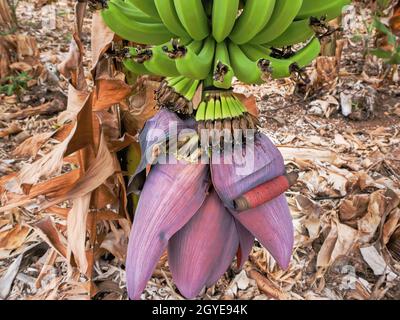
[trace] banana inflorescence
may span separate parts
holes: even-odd
[[[298,177],[291,173],[285,174],[285,165],[281,153],[265,135],[258,131],[259,123],[254,110],[250,110],[242,98],[233,92],[232,84],[237,79],[244,83],[258,85],[270,80],[294,76],[306,81],[304,70],[321,52],[320,39],[336,31],[326,23],[340,15],[342,8],[351,0],[101,0],[109,2],[102,11],[103,21],[123,40],[114,42],[105,57],[115,59],[118,70],[121,61],[128,81],[140,75],[151,75],[164,78],[154,95],[160,110],[147,121],[139,135],[140,147],[131,144],[127,156],[127,168],[132,177],[127,191],[140,193],[135,212],[135,218],[129,241],[126,262],[127,289],[130,299],[139,299],[162,253],[168,250],[168,261],[174,282],[181,294],[187,298],[194,298],[200,291],[213,285],[229,267],[236,252],[238,268],[243,266],[256,239],[266,248],[281,268],[288,269],[294,242],[290,211],[284,193]],[[170,126],[175,124],[177,136],[170,134]]]
[[[199,131],[206,129],[210,142],[217,142],[217,143],[232,139],[237,142],[241,141],[242,134],[246,134],[247,130],[255,130],[258,124],[258,120],[253,115],[249,114],[247,110],[237,97],[229,91],[224,91],[212,90],[204,92],[204,98],[198,107],[196,114],[196,119]]]
[[[253,117],[248,115],[246,109],[232,93],[232,83],[235,77],[242,82],[250,84],[260,84],[271,79],[285,78],[299,72],[320,54],[320,39],[329,29],[326,22],[340,15],[343,8],[350,0],[145,0],[110,0],[107,7],[102,12],[103,20],[116,34],[132,43],[128,57],[122,62],[127,70],[137,75],[148,74],[166,77],[155,94],[159,105],[177,112],[195,116],[200,128],[223,130],[254,128],[258,124]],[[201,84],[203,89],[203,100],[197,108],[192,101]],[[294,51],[291,46],[303,43],[300,50]]]

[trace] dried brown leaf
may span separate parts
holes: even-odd
[[[124,262],[125,261],[127,249],[128,239],[123,229],[116,229],[114,225],[112,224],[111,223],[112,232],[108,233],[103,241],[100,246],[102,248],[108,251],[116,257],[122,262]]]
[[[154,97],[154,91],[159,87],[160,83],[155,81],[145,79],[138,82],[135,93],[128,99],[128,103],[123,111],[122,116],[122,120],[127,132],[132,135],[136,135],[137,131],[142,129],[146,121],[151,118],[157,113],[156,104]]]
[[[257,105],[256,98],[254,95],[247,96],[243,94],[235,93],[235,95],[243,104],[246,108],[249,113],[258,118],[259,112]]]
[[[122,137],[116,140],[114,140],[110,141],[108,145],[109,147],[110,152],[117,152],[129,146],[133,143],[137,141],[136,140],[134,137],[127,133],[125,133]]]
[[[281,300],[289,300],[290,298],[289,294],[288,294],[278,287],[271,281],[256,270],[250,270],[248,273],[249,277],[255,280],[260,291],[264,292],[266,295],[274,299]]]
[[[340,256],[348,254],[355,244],[358,237],[358,232],[354,229],[346,225],[340,223],[334,218],[331,223],[331,229],[320,250],[317,257],[317,267],[328,267]]]
[[[6,231],[0,233],[0,250],[13,250],[19,248],[24,242],[28,235],[30,231],[29,227],[18,224],[10,230]]]
[[[4,78],[10,75],[10,70],[9,66],[11,62],[11,55],[4,37],[0,36],[0,55],[3,59],[0,59],[0,78]],[[6,3],[5,0],[2,0],[2,1]]]
[[[314,148],[309,148],[286,146],[279,146],[278,148],[286,161],[299,159],[304,160],[310,160],[314,161],[318,159],[318,160],[328,162],[333,164],[338,161],[338,155],[333,152],[329,150],[320,149]]]
[[[386,207],[386,199],[384,190],[380,190],[371,194],[367,212],[364,217],[357,221],[358,229],[360,232],[360,239],[362,243],[366,243],[370,242],[373,238],[378,228],[385,213]]]
[[[104,22],[101,16],[100,11],[97,11],[93,13],[92,23],[91,42],[92,64],[92,68],[95,68],[100,58],[109,48],[114,37],[114,33],[110,30]]]
[[[69,261],[72,253],[75,261],[76,261],[82,273],[86,273],[88,270],[88,264],[85,247],[86,241],[86,226],[87,218],[91,196],[91,192],[84,195],[73,200],[73,205],[67,217],[67,229],[68,251],[68,259]]]
[[[11,135],[16,134],[22,131],[22,130],[18,124],[16,123],[12,123],[10,126],[4,129],[0,129],[0,138],[3,138]]]
[[[70,80],[71,85],[75,88],[80,91],[85,91],[87,88],[87,84],[85,78],[83,66],[83,60],[84,48],[80,38],[81,36],[83,21],[86,11],[87,2],[77,2],[75,5],[75,16],[76,14],[75,25],[72,40],[71,40],[69,52],[67,58],[63,62],[58,65],[58,71],[65,77]]]
[[[5,187],[8,191],[19,194],[23,193],[24,184],[30,186],[38,182],[42,178],[47,178],[53,175],[60,173],[63,163],[63,157],[72,153],[84,147],[88,144],[93,142],[93,133],[91,125],[92,121],[92,115],[90,101],[89,102],[90,95],[85,92],[75,90],[71,85],[69,88],[69,110],[77,122],[72,127],[67,137],[50,152],[35,162],[22,168],[17,177],[6,182]]]
[[[340,220],[345,223],[353,227],[357,227],[357,220],[363,217],[367,211],[369,200],[370,195],[366,194],[358,194],[360,195],[355,195],[343,200],[339,208],[339,212]]]
[[[5,0],[0,0],[0,26],[6,29],[7,28],[11,29],[14,26],[15,22],[12,16],[10,7],[7,1]]]
[[[44,240],[50,246],[55,250],[58,254],[66,259],[67,257],[67,250],[65,242],[61,234],[58,230],[51,217],[47,217],[40,220],[33,225],[36,231]]]
[[[0,212],[3,212],[9,210],[18,206],[22,206],[33,201],[35,199],[37,203],[41,203],[38,198],[45,195],[49,197],[56,197],[69,191],[75,183],[76,183],[80,176],[80,170],[74,170],[67,173],[56,177],[41,183],[35,184],[28,190],[26,194],[15,194],[9,193],[7,201],[0,207]]]
[[[94,110],[100,110],[105,109],[115,104],[118,104],[126,98],[131,94],[132,88],[122,80],[114,79],[101,79],[96,81],[96,88],[94,100],[94,104],[93,106]]]
[[[54,198],[48,200],[43,202],[40,206],[41,209],[45,209],[60,203],[66,200],[71,200],[80,197],[84,194],[88,194],[97,188],[106,181],[106,179],[112,175],[115,171],[115,166],[114,159],[107,147],[104,136],[102,134],[97,155],[93,162],[89,167],[85,173],[76,183],[71,190]]]
[[[11,153],[15,157],[36,157],[37,154],[44,143],[48,141],[48,139],[55,133],[53,132],[47,132],[39,134],[38,134],[31,137],[27,139],[23,142],[17,146],[17,148]]]
[[[373,245],[368,247],[366,247],[360,248],[361,255],[362,255],[364,259],[372,270],[373,270],[374,274],[378,276],[383,275],[387,275],[387,281],[391,281],[397,278],[397,275],[393,273],[389,266],[387,264],[382,256]]]
[[[398,227],[400,227],[400,209],[396,207],[396,209],[392,211],[384,225],[383,230],[382,238],[382,242],[385,246],[389,241],[392,236]]]
[[[29,107],[19,111],[12,113],[4,113],[0,115],[0,120],[5,121],[10,121],[16,119],[24,119],[31,116],[38,115],[52,115],[59,112],[64,111],[66,108],[64,102],[59,99],[55,99],[45,103],[36,107]]]
[[[18,273],[23,257],[23,254],[20,254],[12,263],[7,269],[7,270],[4,274],[0,279],[0,299],[6,299],[11,289],[13,282],[15,278]]]
[[[77,116],[82,109],[87,105],[88,101],[91,97],[90,93],[85,90],[80,91],[75,88],[71,85],[69,85],[68,90],[67,109],[58,116],[58,123],[63,124],[71,121],[75,121]]]
[[[69,138],[64,141],[55,147],[52,152],[47,154],[37,161],[32,164],[26,166],[22,168],[17,177],[11,180],[6,183],[5,188],[9,191],[17,194],[21,194],[26,193],[23,189],[25,185],[31,186],[39,181],[39,179],[48,177],[54,174],[60,173],[63,162],[63,157],[69,143],[73,136],[74,130]]]

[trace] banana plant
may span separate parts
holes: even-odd
[[[258,120],[235,95],[232,88],[235,78],[247,84],[257,85],[276,79],[299,75],[320,53],[320,39],[330,32],[327,22],[339,16],[349,0],[110,0],[102,15],[105,22],[118,36],[133,43],[124,61],[125,68],[133,73],[157,75],[166,77],[154,94],[161,111],[146,124],[140,136],[142,159],[130,183],[130,190],[141,193],[129,242],[127,265],[127,281],[129,297],[139,299],[161,255],[166,249],[173,278],[181,293],[188,298],[193,298],[205,287],[213,285],[227,269],[236,255],[239,267],[247,258],[256,237],[269,251],[282,268],[288,268],[293,244],[293,227],[284,193],[291,184],[290,175],[286,175],[282,156],[269,139],[258,131]],[[168,149],[168,155],[175,163],[146,163],[147,155],[160,157],[160,143],[152,131],[165,132],[171,123],[177,123],[178,132],[189,129],[197,132],[189,137],[184,149],[199,151],[189,158],[182,157]],[[238,146],[245,137],[246,144],[241,145],[240,153],[251,155],[252,169],[238,175],[240,165],[234,161],[224,165],[217,156],[229,155],[222,145],[229,141]],[[213,149],[196,147],[205,130],[207,142],[212,141]],[[198,162],[199,155],[206,155],[206,162]],[[151,169],[147,177],[144,172],[150,165]]]

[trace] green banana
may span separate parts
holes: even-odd
[[[270,20],[264,29],[257,34],[250,42],[254,44],[262,44],[267,43],[277,38],[285,32],[285,31],[291,24],[298,13],[303,3],[303,0],[277,0],[272,16]]]
[[[252,84],[260,84],[264,82],[262,79],[263,75],[260,69],[257,65],[257,63],[247,57],[247,56],[237,44],[230,42],[228,47],[229,51],[230,59],[236,77],[241,81],[245,83]]]
[[[218,43],[224,41],[229,35],[234,27],[238,11],[239,5],[240,0],[213,0],[212,19],[212,33],[214,38]]]
[[[322,17],[326,17],[326,20],[329,21],[341,15],[344,6],[349,4],[351,0],[304,0],[301,8],[299,12],[296,17],[297,21],[311,17],[321,18]]]
[[[118,35],[127,40],[138,43],[153,45],[158,45],[166,42],[174,36],[165,28],[165,26],[161,23],[143,23],[132,20],[125,13],[125,12],[118,7],[112,2],[108,3],[108,9],[104,9],[101,13],[103,19],[110,29]]]
[[[232,85],[234,74],[233,69],[230,62],[229,53],[225,42],[221,42],[216,45],[216,48],[214,62],[214,68],[213,85],[218,88],[225,89],[229,89]]]
[[[242,113],[240,109],[238,109],[236,104],[232,96],[228,96],[227,98],[227,102],[230,112],[232,116],[232,118],[236,118],[241,116]]]
[[[187,84],[180,93],[182,97],[183,97],[189,101],[192,99],[188,99],[188,95],[189,97],[191,93],[191,90],[193,90],[193,86],[194,86],[196,80],[189,79],[189,82]]]
[[[222,112],[222,107],[220,99],[216,99],[215,104],[215,112],[214,119],[217,120],[223,119]]]
[[[222,116],[223,119],[227,119],[232,118],[232,117],[227,100],[227,97],[225,96],[221,96],[220,98],[221,102],[221,106]]]
[[[153,75],[143,64],[135,62],[133,59],[124,59],[123,62],[124,67],[129,71],[137,75],[143,75],[148,74]]]
[[[180,76],[176,77],[167,77],[166,80],[169,86],[172,87],[178,83],[179,82],[181,81],[186,77]]]
[[[208,104],[204,101],[202,101],[199,106],[196,113],[196,121],[198,122],[203,121],[205,120],[205,116],[207,105]]]
[[[169,31],[174,34],[186,39],[190,37],[181,23],[175,9],[174,0],[154,0],[154,2],[161,20]]]
[[[205,79],[209,75],[214,57],[215,45],[215,41],[211,36],[204,41],[203,49],[197,54],[188,47],[184,56],[176,59],[176,66],[180,74],[192,79],[201,80]]]
[[[272,78],[276,79],[283,78],[290,76],[290,66],[292,63],[292,61],[285,59],[278,59],[270,56],[271,50],[260,45],[244,45],[240,46],[243,52],[246,54],[248,58],[257,63],[260,68],[260,60],[263,60],[264,64],[269,67]]]
[[[239,103],[239,99],[238,101],[232,94],[231,99],[232,103],[235,107],[236,111],[238,115],[238,117],[241,117],[245,111],[244,107],[240,101]]]
[[[189,101],[191,101],[196,93],[198,87],[200,83],[200,81],[198,80],[192,80],[191,85],[188,90],[184,95],[185,98]]]
[[[213,87],[213,75],[211,71],[210,73],[203,81],[203,87],[205,88],[209,88]]]
[[[243,52],[247,55],[247,57],[253,61],[257,61],[264,58],[269,57],[272,52],[272,50],[268,48],[261,45],[249,44],[245,44],[247,45],[241,45],[240,47]]]
[[[244,7],[242,14],[238,18],[230,36],[229,36],[231,40],[237,44],[243,44],[247,42],[252,39],[255,35],[263,29],[269,21],[272,15],[276,0],[247,0]]]
[[[214,120],[215,110],[215,100],[214,98],[210,98],[207,103],[207,106],[205,116],[205,121],[210,121]]]
[[[183,79],[171,87],[175,90],[174,91],[182,95],[183,96],[187,91],[191,85],[192,84],[192,80],[185,77]]]
[[[191,43],[187,45],[187,47],[188,51],[192,51],[193,53],[198,54],[200,53],[203,47],[204,43],[204,41],[192,41]]]
[[[247,113],[247,109],[246,108],[243,104],[238,98],[233,95],[233,98],[232,98],[237,107],[242,113],[242,114]]]
[[[214,90],[218,88],[223,90],[206,92],[196,111],[196,120],[206,127],[231,129],[254,127],[253,121],[249,120],[247,109],[238,98],[234,96],[230,90],[235,76],[242,82],[249,84],[260,84],[271,78],[289,77],[293,73],[301,73],[301,69],[311,63],[320,53],[320,40],[315,36],[319,23],[316,19],[325,17],[329,20],[339,15],[342,8],[349,0],[170,0],[110,0],[107,9],[102,10],[102,15],[105,22],[116,34],[127,40],[148,46],[131,52],[133,59],[123,59],[123,67],[137,75],[150,74],[166,77],[157,93],[157,101],[173,111],[192,115],[194,108],[192,101],[200,85]],[[273,48],[279,48],[301,43],[310,40],[302,49],[290,56],[285,53],[277,57]]]
[[[163,49],[164,45],[159,45],[161,46],[156,46],[150,49],[144,49],[152,53],[149,59],[144,61],[144,65],[146,69],[150,71],[151,73],[166,77],[175,77],[180,75],[176,67],[175,61],[169,58],[165,53]]]
[[[305,20],[294,21],[287,29],[284,33],[277,38],[267,43],[266,44],[272,47],[281,47],[290,46],[296,44],[301,43],[307,40],[312,37],[315,33],[310,24],[310,19],[303,19]]]
[[[174,44],[172,40],[171,42],[171,46],[166,44],[163,48],[163,49],[167,56],[171,59],[177,61],[183,58],[190,52],[190,55],[198,55],[201,51],[203,49],[204,41],[193,41],[180,44]]]
[[[125,15],[131,20],[143,23],[161,23],[161,19],[153,17],[146,14],[131,3],[127,2],[123,0],[112,0],[108,3],[112,3],[125,13]]]
[[[130,3],[146,14],[150,16],[158,18],[159,17],[158,12],[155,5],[153,0],[125,0]]]
[[[208,18],[206,14],[201,0],[174,0],[175,8],[178,16],[182,24],[192,39],[197,40],[202,40],[206,38],[210,33],[208,21]]]
[[[303,68],[311,63],[314,59],[318,57],[321,51],[321,46],[320,42],[318,38],[313,38],[304,48],[300,50],[294,55],[289,59],[292,63],[294,63],[298,65],[298,67]]]

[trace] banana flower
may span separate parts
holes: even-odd
[[[174,282],[182,295],[188,299],[195,298],[204,287],[209,287],[216,283],[227,270],[236,256],[239,268],[243,266],[251,251],[255,238],[269,251],[281,268],[285,269],[289,266],[293,245],[293,226],[290,212],[284,193],[254,208],[240,212],[235,209],[234,199],[262,184],[284,174],[285,170],[284,162],[280,152],[266,136],[258,132],[255,136],[253,147],[242,151],[252,160],[252,166],[243,171],[243,164],[233,159],[228,163],[221,158],[226,157],[223,153],[214,155],[208,163],[194,163],[179,159],[169,152],[170,162],[158,161],[163,157],[160,148],[168,135],[172,123],[176,123],[176,132],[180,133],[193,127],[191,120],[183,121],[177,115],[166,110],[161,110],[155,117],[148,121],[140,136],[142,152],[142,160],[129,185],[129,192],[140,192],[140,199],[137,207],[129,241],[126,268],[128,294],[131,299],[139,299],[157,264],[164,251],[168,251],[168,261]],[[152,164],[151,170],[146,177],[145,170]]]

